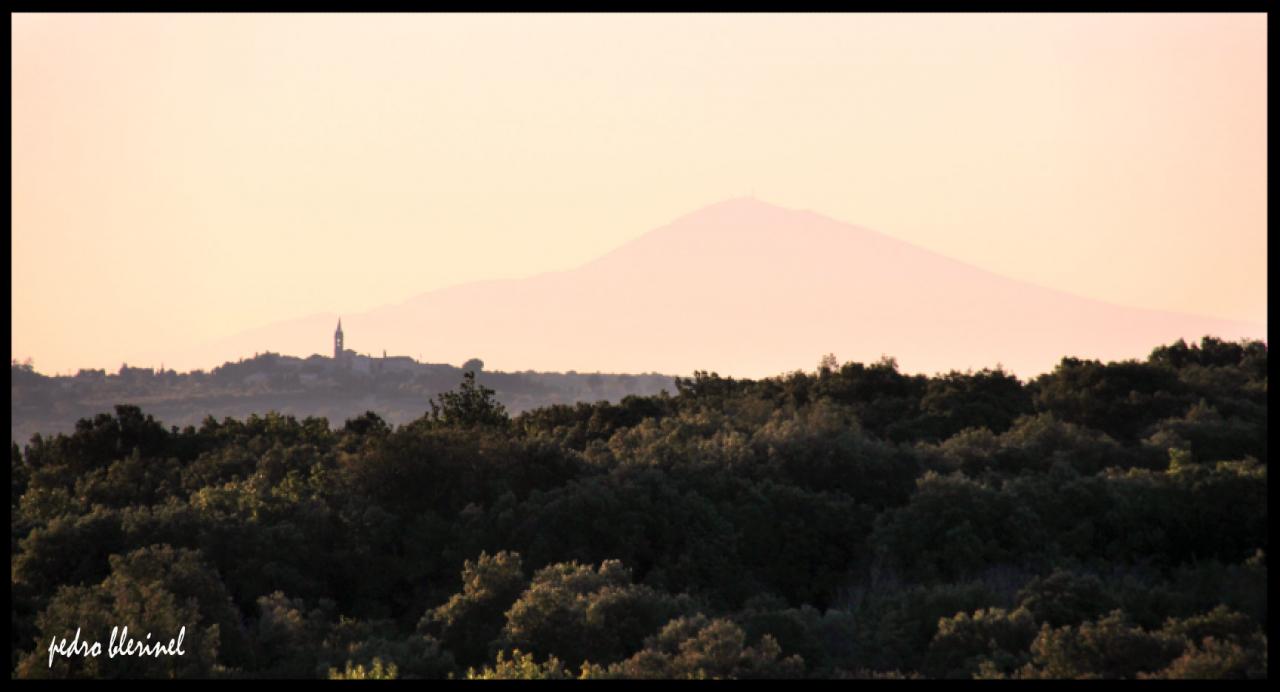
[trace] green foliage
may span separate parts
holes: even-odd
[[[17,672],[20,677],[202,677],[214,673],[220,654],[227,662],[244,663],[248,652],[237,613],[222,582],[196,552],[160,545],[111,556],[109,576],[93,586],[61,586],[44,610],[36,617],[37,648],[19,662]],[[115,628],[127,626],[133,638],[147,644],[149,634],[159,641],[175,639],[183,632],[183,656],[144,657],[126,656],[109,657],[105,651],[99,656],[55,656],[50,667],[47,651],[50,641],[69,639],[80,629],[83,641],[99,641],[105,650]]]
[[[789,608],[782,599],[766,596],[759,596],[749,600],[733,619],[746,633],[748,643],[754,644],[759,642],[766,636],[772,637],[785,655],[798,655],[812,672],[829,670],[835,657],[826,638],[831,629],[831,622],[824,621],[822,613],[807,604],[799,608]],[[833,622],[838,616],[837,611],[829,611]]]
[[[133,405],[79,420],[71,434],[39,435],[11,448],[12,673],[13,677],[558,678],[1262,677],[1266,670],[1268,496],[1265,344],[1206,341],[1158,348],[1146,362],[1100,363],[1067,359],[1054,372],[1025,384],[998,370],[927,377],[900,373],[891,358],[867,365],[826,360],[818,370],[753,381],[700,372],[678,382],[676,395],[629,396],[616,403],[555,405],[509,417],[492,390],[468,376],[421,418],[399,426],[370,411],[331,430],[327,419],[269,412],[168,429]],[[185,627],[185,656],[155,659],[47,656],[53,637],[104,640],[124,624],[131,632],[169,638]],[[245,376],[279,366],[254,359],[217,374]],[[43,378],[18,367],[14,387],[42,386]],[[149,370],[128,369],[110,382],[155,379]]]
[[[374,658],[371,666],[367,668],[362,664],[353,665],[349,661],[342,672],[333,667],[329,669],[328,678],[339,680],[385,680],[397,679],[399,671],[394,663],[384,665],[383,661],[379,658]]]
[[[567,672],[561,662],[552,655],[542,664],[537,663],[532,654],[523,653],[518,649],[514,649],[509,659],[500,650],[493,666],[486,666],[478,671],[473,668],[468,669],[466,678],[470,680],[488,680],[515,679],[519,680],[572,679],[572,675]]]
[[[1048,413],[1019,417],[1005,433],[997,435],[985,428],[970,429],[956,434],[933,448],[926,448],[934,458],[930,464],[939,470],[958,470],[972,477],[1007,476],[1027,472],[1046,473],[1055,466],[1069,466],[1079,474],[1093,475],[1106,468],[1127,468],[1137,466],[1163,468],[1164,454],[1123,446],[1106,434],[1078,425],[1061,421]]]
[[[548,566],[537,572],[528,587],[506,613],[507,621],[503,632],[505,645],[541,656],[553,656],[572,665],[588,662],[607,663],[619,660],[637,649],[646,637],[676,614],[688,609],[688,602],[644,585],[632,584],[630,572],[619,561],[604,561],[597,569],[575,563],[562,563]]]
[[[1091,620],[1108,612],[1118,605],[1102,580],[1094,574],[1080,574],[1062,570],[1057,570],[1047,576],[1034,578],[1017,594],[1020,607],[1027,610],[1035,622],[1046,623],[1054,627],[1077,625],[1086,620]]]
[[[1260,626],[1246,617],[1219,606],[1210,612],[1184,619],[1170,618],[1162,629],[1146,630],[1130,625],[1122,611],[1117,610],[1098,620],[1056,629],[1044,624],[1032,647],[1033,660],[1019,672],[1022,677],[1083,678],[1266,678],[1266,638]]]
[[[887,566],[911,578],[954,580],[970,576],[985,566],[1009,562],[1035,548],[1026,542],[1028,534],[1007,531],[1007,526],[1021,522],[1032,511],[1016,502],[1012,494],[959,475],[940,476],[932,471],[919,478],[917,491],[906,506],[882,513],[878,519],[873,541]]]
[[[934,439],[945,439],[965,429],[986,429],[998,434],[1008,430],[1017,418],[1032,413],[1031,397],[1016,377],[997,369],[970,373],[952,372],[946,375],[930,379],[919,404],[922,415],[919,424]]]
[[[1180,652],[1179,642],[1158,632],[1148,632],[1130,624],[1122,611],[1117,610],[1099,620],[1058,628],[1044,624],[1031,647],[1033,660],[1021,671],[1024,677],[1049,678],[1134,678],[1140,673],[1156,671],[1167,665]]]
[[[1180,381],[1176,372],[1156,364],[1128,361],[1103,364],[1096,361],[1083,361],[1073,358],[1065,358],[1053,372],[1039,377],[1032,382],[1033,400],[1036,409],[1052,413],[1059,419],[1099,430],[1121,441],[1134,441],[1155,422],[1183,411],[1194,401],[1187,385]]]
[[[746,646],[746,633],[737,625],[726,619],[709,619],[704,614],[691,617],[682,617],[667,623],[657,634],[646,641],[644,649],[628,659],[605,668],[592,665],[583,677],[602,678],[731,679],[748,678],[800,678],[805,662],[798,656],[783,657],[776,640],[765,634],[755,646]]]
[[[1144,444],[1157,450],[1173,452],[1185,452],[1188,459],[1217,460],[1245,458],[1245,457],[1266,458],[1266,436],[1258,432],[1257,421],[1252,421],[1243,416],[1224,417],[1218,409],[1201,399],[1181,416],[1166,419],[1155,424],[1151,429],[1151,434],[1143,440]]]
[[[858,624],[854,634],[864,645],[851,662],[859,668],[870,668],[880,671],[917,671],[924,665],[930,644],[938,632],[940,622],[961,613],[996,607],[1001,598],[991,587],[978,580],[960,583],[905,587],[894,585],[869,595],[854,614]]]
[[[1036,619],[1026,608],[1020,608],[1012,612],[999,608],[973,611],[972,615],[962,612],[939,621],[937,631],[931,642],[922,668],[930,677],[953,678],[970,678],[980,673],[989,673],[994,670],[1011,672],[1026,664],[1026,651],[1037,635]]]
[[[1265,635],[1254,635],[1245,645],[1234,641],[1221,641],[1211,638],[1204,639],[1201,643],[1190,643],[1187,649],[1165,669],[1150,675],[1140,673],[1139,677],[1170,679],[1267,679],[1267,643]]]
[[[521,594],[528,582],[522,571],[520,555],[502,551],[492,556],[482,552],[476,561],[466,560],[462,573],[463,591],[455,594],[444,604],[427,613],[418,628],[438,633],[443,644],[451,651],[461,664],[471,666],[488,659],[492,653],[490,644],[496,641],[506,620],[506,612]]]
[[[439,405],[433,399],[430,403],[432,420],[451,425],[467,427],[482,426],[502,426],[508,424],[510,420],[503,405],[494,398],[495,390],[477,384],[475,380],[475,370],[467,370],[464,375],[462,384],[457,391],[442,392],[439,396]]]

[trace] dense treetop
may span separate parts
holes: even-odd
[[[395,426],[371,411],[333,428],[324,418],[264,414],[170,427],[131,405],[80,420],[71,434],[36,435],[11,450],[12,673],[19,677],[105,676],[593,678],[626,677],[1262,677],[1266,674],[1267,422],[1266,345],[1208,339],[1156,348],[1147,360],[1106,363],[1065,358],[1055,370],[1026,383],[998,369],[927,377],[901,374],[891,359],[868,365],[824,358],[818,369],[750,382],[703,372],[675,381],[675,392],[591,404],[549,405],[512,416],[474,376],[421,406],[420,418]],[[186,656],[159,658],[48,657],[52,638],[106,639],[117,624],[166,639],[186,627]]]

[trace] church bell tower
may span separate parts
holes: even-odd
[[[341,320],[339,319],[336,330],[334,334],[334,360],[341,360],[344,351],[343,334],[341,324]]]

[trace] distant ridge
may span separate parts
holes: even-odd
[[[363,353],[421,356],[424,361],[456,363],[479,356],[492,368],[509,370],[689,373],[699,368],[737,376],[760,377],[814,367],[821,355],[832,351],[842,360],[874,361],[884,354],[896,358],[903,371],[927,373],[1001,365],[1024,378],[1050,370],[1064,355],[1109,360],[1145,357],[1155,345],[1204,336],[1265,339],[1264,325],[1115,305],[1004,277],[876,232],[806,211],[787,209],[746,197],[719,202],[681,217],[576,269],[511,280],[480,281],[438,290],[361,314],[342,315],[349,347]],[[165,359],[181,367],[207,367],[265,350],[300,356],[327,352],[336,315],[326,313],[266,326]]]

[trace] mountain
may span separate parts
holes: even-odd
[[[427,293],[400,304],[342,317],[348,347],[363,353],[420,356],[423,361],[458,363],[477,356],[491,369],[514,370],[690,373],[697,368],[753,378],[814,367],[821,355],[832,351],[843,360],[873,361],[884,355],[895,357],[903,371],[926,373],[1001,365],[1024,377],[1051,370],[1064,354],[1105,360],[1145,357],[1155,345],[1212,334],[1227,339],[1266,338],[1263,325],[1114,305],[1004,277],[884,235],[806,211],[787,209],[746,198],[721,202],[682,217],[576,269],[513,280],[475,282]],[[209,365],[267,350],[296,355],[329,354],[336,315],[324,313],[247,332],[167,361]]]

